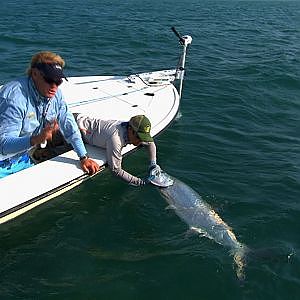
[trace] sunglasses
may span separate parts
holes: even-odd
[[[63,81],[62,79],[54,80],[44,76],[43,74],[42,76],[45,82],[49,84],[50,85],[56,84],[54,85],[58,86],[61,85]]]

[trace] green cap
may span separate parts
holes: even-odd
[[[150,134],[151,126],[151,124],[149,120],[146,116],[142,115],[139,115],[132,117],[129,122],[129,124],[138,136],[142,142],[153,142],[153,139]]]

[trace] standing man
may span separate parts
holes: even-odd
[[[66,141],[72,145],[80,160],[83,171],[92,174],[96,173],[99,169],[98,163],[89,158],[76,123],[73,116],[64,100],[61,90],[57,87],[63,82],[63,78],[67,80],[63,73],[64,61],[60,56],[51,52],[45,51],[35,54],[32,58],[31,63],[27,73],[28,76],[15,80],[4,85],[0,90],[0,178],[1,178],[29,167],[33,165],[28,153],[30,149],[40,144],[43,144],[52,139],[52,135],[59,129],[63,135]]]
[[[81,114],[74,114],[77,123],[85,143],[106,149],[106,156],[108,165],[113,174],[130,184],[136,186],[141,186],[146,184],[147,180],[135,176],[122,169],[122,149],[128,144],[132,144],[136,146],[142,145],[148,147],[149,161],[149,172],[159,171],[160,169],[156,162],[156,146],[153,139],[150,134],[151,124],[148,118],[143,115],[137,115],[133,117],[127,122],[122,122],[115,120],[103,120],[94,118]]]

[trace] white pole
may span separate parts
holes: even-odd
[[[179,90],[179,99],[181,99],[183,84],[185,69],[186,54],[188,45],[191,44],[192,40],[192,37],[188,35],[180,37],[182,42],[183,40],[183,51],[181,59],[181,63],[179,69],[179,77],[180,81]]]

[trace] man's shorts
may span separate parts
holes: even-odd
[[[34,165],[29,156],[28,153],[25,153],[15,158],[9,158],[2,161],[0,161],[0,179],[5,177],[11,174],[16,173],[22,170],[30,167]]]

